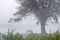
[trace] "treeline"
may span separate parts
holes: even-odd
[[[7,32],[7,34],[4,34],[0,33],[0,40],[60,40],[60,33],[58,31],[53,34],[45,34],[47,35],[36,34],[32,33],[25,36],[24,35],[19,33]]]

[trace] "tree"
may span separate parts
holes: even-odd
[[[55,1],[57,0],[17,0],[17,1],[20,5],[18,8],[18,12],[14,13],[14,16],[18,16],[15,18],[11,18],[11,20],[15,20],[13,21],[18,22],[19,20],[23,20],[21,19],[27,16],[32,14],[33,16],[34,14],[37,19],[40,24],[41,22],[41,33],[44,34],[46,33],[45,26],[47,19],[51,17],[56,21],[54,22],[58,22],[58,17],[60,14],[60,3],[58,2]]]
[[[26,33],[28,34],[32,34],[34,32],[31,30],[27,30]]]

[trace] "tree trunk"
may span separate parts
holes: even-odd
[[[47,22],[42,20],[41,23],[41,34],[46,34],[45,26],[45,22]]]

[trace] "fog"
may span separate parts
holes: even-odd
[[[23,34],[26,33],[27,30],[31,30],[35,33],[40,33],[40,25],[37,25],[36,22],[37,21],[33,16],[31,17],[27,17],[26,20],[21,21],[23,22],[15,23],[8,23],[9,20],[12,16],[13,18],[13,13],[15,13],[17,11],[16,8],[18,5],[14,0],[0,0],[0,32],[5,33],[7,32],[9,28],[12,29],[16,30],[15,31],[15,32],[19,32]],[[53,19],[52,21],[50,20],[46,22],[49,24],[47,25],[46,26],[46,30],[49,34],[50,30],[51,30],[52,33],[58,29],[59,29],[59,27],[60,25],[59,26],[60,23],[59,21],[59,24],[58,24],[53,23],[52,25]]]

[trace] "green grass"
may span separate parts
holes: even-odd
[[[60,40],[60,32],[56,31],[58,32],[56,32],[52,34],[40,35],[42,34],[38,35],[40,34],[33,34],[35,33],[30,34],[25,37],[21,36],[23,35],[19,33],[14,34],[13,32],[9,32],[6,34],[4,34],[0,33],[0,40],[2,38],[4,40]]]

